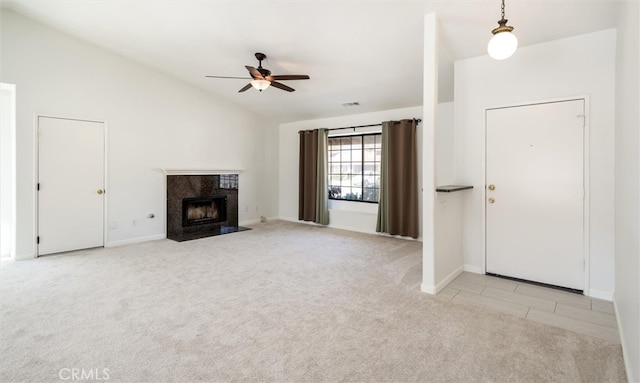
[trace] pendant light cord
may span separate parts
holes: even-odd
[[[505,2],[506,1],[502,0],[501,11],[501,19],[504,20],[505,18]]]

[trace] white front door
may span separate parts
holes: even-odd
[[[104,139],[104,124],[99,122],[43,117],[38,117],[38,255],[42,255],[87,248],[104,246]]]
[[[584,290],[584,129],[584,99],[486,110],[486,272],[576,289]]]

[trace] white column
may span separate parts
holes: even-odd
[[[435,265],[435,208],[436,170],[435,147],[435,129],[437,120],[438,88],[438,16],[434,13],[425,15],[424,32],[424,72],[423,95],[423,117],[422,121],[423,137],[422,153],[423,169],[423,183],[422,187],[423,199],[423,279],[421,287],[422,291],[431,294],[436,294]]]

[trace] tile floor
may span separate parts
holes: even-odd
[[[601,300],[563,291],[486,275],[463,272],[437,295],[458,302],[462,302],[482,306],[493,310],[576,332],[618,343],[620,342],[614,310],[612,302]]]

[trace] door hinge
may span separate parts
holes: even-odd
[[[41,190],[40,189],[40,183],[37,183],[37,191]]]
[[[41,237],[37,236],[37,240],[36,243],[39,244],[40,242],[40,238]]]

